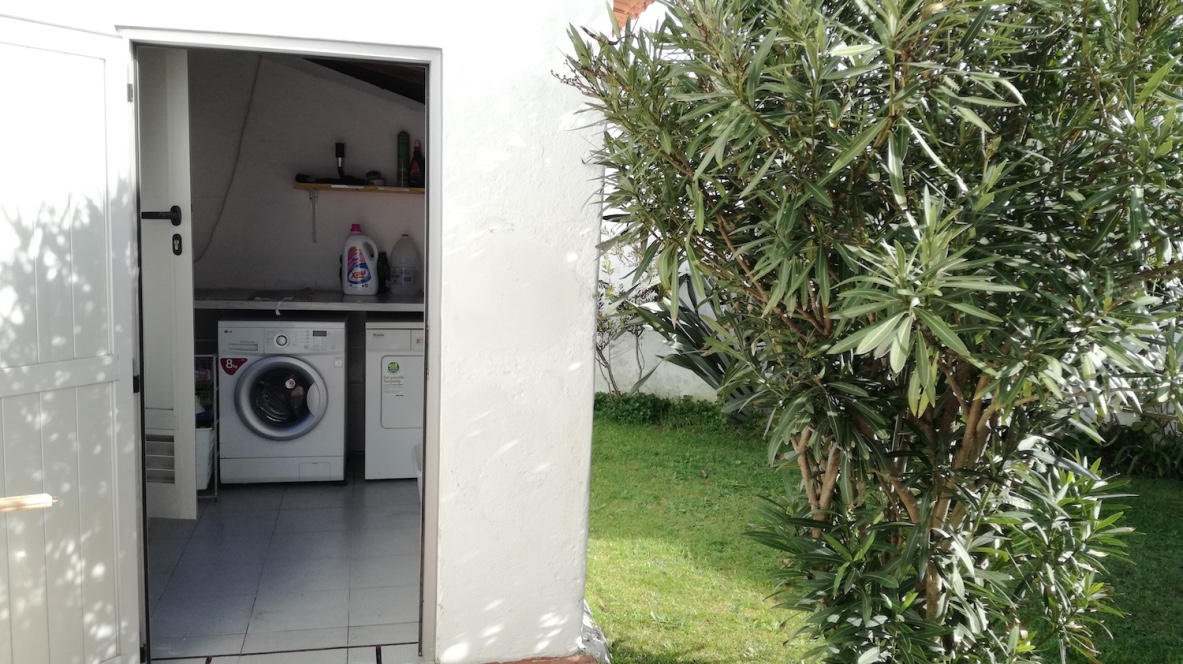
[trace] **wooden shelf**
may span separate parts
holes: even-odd
[[[293,185],[295,189],[301,190],[318,191],[359,191],[381,193],[406,194],[416,194],[421,195],[425,193],[425,188],[413,188],[388,186],[366,185],[325,184],[319,183],[300,183],[298,182]]]

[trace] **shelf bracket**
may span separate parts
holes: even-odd
[[[311,238],[314,245],[317,241],[317,229],[316,225],[317,219],[317,205],[319,197],[319,191],[315,189],[309,189],[308,192],[309,199],[312,205],[312,215]]]

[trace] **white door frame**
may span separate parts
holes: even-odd
[[[395,61],[422,64],[428,66],[426,103],[427,145],[432,146],[435,157],[428,161],[428,187],[426,193],[427,277],[425,281],[425,309],[427,378],[423,483],[422,590],[420,620],[420,647],[425,661],[435,661],[438,552],[439,493],[440,349],[439,336],[442,241],[442,171],[440,158],[442,142],[442,53],[439,49],[341,41],[118,26],[117,32],[135,44],[189,48],[202,48]]]

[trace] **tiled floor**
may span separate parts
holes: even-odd
[[[149,587],[152,658],[182,658],[173,662],[205,662],[210,656],[215,664],[264,664],[271,662],[342,664],[377,661],[379,645],[383,664],[417,662],[420,538],[419,496],[415,480],[369,481],[351,478],[348,484],[276,484],[223,486],[217,502],[200,501],[197,521],[152,519],[149,525]]]

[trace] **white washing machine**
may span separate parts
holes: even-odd
[[[219,392],[220,424],[220,481],[230,483],[306,481],[339,481],[344,479],[346,360],[346,337],[344,321],[319,322],[273,321],[220,321],[218,338],[221,379]]]
[[[425,340],[423,322],[371,322],[366,324],[366,400],[365,479],[416,478],[421,471],[416,461],[416,453],[421,459],[424,436]]]

